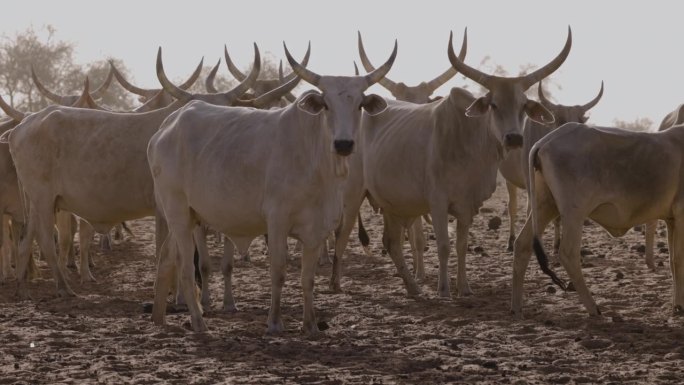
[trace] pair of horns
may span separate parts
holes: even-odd
[[[511,78],[520,82],[524,89],[527,89],[552,73],[565,61],[570,51],[572,43],[572,37],[571,28],[568,26],[568,36],[564,48],[554,59],[544,66],[536,70],[529,74],[515,78]],[[453,67],[468,78],[478,83],[489,90],[492,87],[493,83],[498,77],[484,73],[466,64],[454,54],[452,41],[454,33],[450,34],[448,49],[448,57]]]
[[[31,75],[34,82],[39,91],[46,97],[55,103],[63,105],[73,105],[73,101],[79,97],[77,96],[65,96],[59,95],[49,90],[39,79],[33,66],[31,66]],[[114,76],[114,68],[110,65],[110,69],[105,80],[97,89],[90,93],[90,97],[94,99],[101,98],[108,88]]]
[[[459,72],[452,66],[431,81],[427,82],[425,86],[429,89],[430,94],[449,80]],[[376,70],[368,58],[365,50],[360,32],[358,32],[358,48],[361,62],[366,71],[369,72]],[[399,87],[397,83],[385,77],[378,81],[384,87],[393,93],[399,92]],[[460,52],[458,57],[462,62],[465,58],[467,49],[467,29],[466,27]],[[355,71],[358,75],[358,70],[355,62]]]
[[[321,76],[303,66],[294,59],[290,53],[284,41],[283,43],[286,58],[296,74],[299,75],[302,79],[315,86],[320,85]],[[395,41],[393,50],[388,60],[380,67],[370,73],[363,76],[365,79],[368,87],[380,81],[390,70],[393,64],[397,54],[398,45],[396,39]]]
[[[223,93],[220,93],[225,97],[227,103],[231,103],[235,101],[251,87],[258,77],[261,67],[261,63],[260,54],[257,46],[255,42],[254,47],[254,63],[252,69],[247,77],[239,84],[231,90]],[[192,99],[193,95],[182,88],[182,87],[174,85],[167,77],[164,71],[162,60],[162,50],[159,46],[157,57],[156,66],[157,76],[165,91],[166,91],[178,100],[187,101]]]
[[[113,62],[110,60],[110,65],[114,76],[124,89],[125,89],[132,93],[148,98],[154,97],[161,89],[146,89],[138,87],[128,82],[125,78],[116,68]],[[203,57],[202,59],[194,71],[187,80],[177,87],[185,90],[191,87],[199,77],[203,66]]]

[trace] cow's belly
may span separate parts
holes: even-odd
[[[202,200],[191,200],[190,207],[202,222],[217,230],[229,236],[248,237],[254,237],[263,234],[267,232],[267,223],[263,215],[260,204],[254,200],[241,199],[237,197],[224,194],[223,199],[214,201]]]
[[[664,218],[668,217],[671,211],[669,204],[653,200],[639,205],[632,205],[625,202],[614,202],[604,203],[598,206],[590,213],[589,217],[607,230],[614,236],[620,236],[627,232],[631,227],[656,219]]]

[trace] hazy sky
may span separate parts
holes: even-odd
[[[561,104],[584,104],[595,96],[603,79],[606,87],[603,99],[591,112],[591,122],[610,125],[615,117],[630,121],[638,117],[649,117],[658,125],[665,114],[684,102],[684,53],[681,48],[684,31],[681,16],[684,5],[670,1],[627,2],[599,1],[403,1],[209,1],[48,1],[14,0],[0,12],[0,28],[6,37],[32,26],[37,30],[49,23],[57,29],[56,38],[75,42],[77,60],[83,63],[111,56],[123,59],[135,78],[135,83],[144,87],[158,87],[154,65],[157,46],[163,46],[165,67],[171,78],[187,77],[203,55],[206,64],[213,65],[222,55],[223,45],[227,44],[234,61],[242,68],[252,62],[252,42],[257,42],[262,52],[270,52],[278,58],[282,57],[282,40],[296,57],[302,57],[309,39],[313,47],[309,68],[320,74],[353,74],[353,60],[357,60],[356,31],[361,30],[369,57],[375,63],[381,63],[389,56],[395,37],[399,43],[398,57],[388,77],[412,85],[431,79],[448,68],[447,47],[449,31],[453,30],[459,46],[464,28],[468,27],[468,52],[465,62],[477,66],[486,55],[512,73],[516,73],[521,65],[528,63],[543,65],[562,49],[569,24],[573,31],[573,45],[568,59],[554,75],[562,89],[553,94]],[[465,85],[465,79],[457,77],[436,93],[443,96],[450,87]],[[381,87],[374,85],[373,92],[388,95]]]

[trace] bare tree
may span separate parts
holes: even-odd
[[[98,87],[104,80],[109,70],[108,60],[102,60],[82,66],[75,64],[73,58],[75,47],[74,43],[55,39],[55,29],[49,25],[44,27],[46,36],[42,38],[32,27],[11,37],[4,36],[0,48],[0,92],[7,96],[9,103],[16,108],[26,111],[37,111],[51,103],[37,90],[31,76],[32,66],[41,82],[53,92],[63,95],[73,95],[81,92],[86,75],[90,78],[92,87]],[[106,92],[101,102],[104,106],[121,110],[132,109],[132,98],[122,89],[112,84],[111,89]],[[119,70],[126,71],[122,61],[114,59]]]
[[[653,124],[652,120],[646,117],[639,117],[632,121],[624,121],[617,118],[613,120],[613,123],[616,127],[628,130],[645,132],[652,131]]]

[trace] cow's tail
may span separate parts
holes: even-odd
[[[358,237],[361,244],[363,248],[365,253],[370,256],[370,248],[369,250],[370,239],[368,234],[363,224],[361,215],[360,210],[357,216],[358,232]]]
[[[541,164],[538,157],[538,143],[532,149],[529,155],[529,165],[530,185],[529,198],[531,203],[531,215],[533,227],[533,249],[540,267],[542,271],[550,277],[555,284],[559,286],[563,291],[567,290],[566,284],[549,268],[549,259],[540,240],[544,230],[539,222],[538,214],[537,191],[536,187],[538,182],[543,182],[543,177],[541,174]]]

